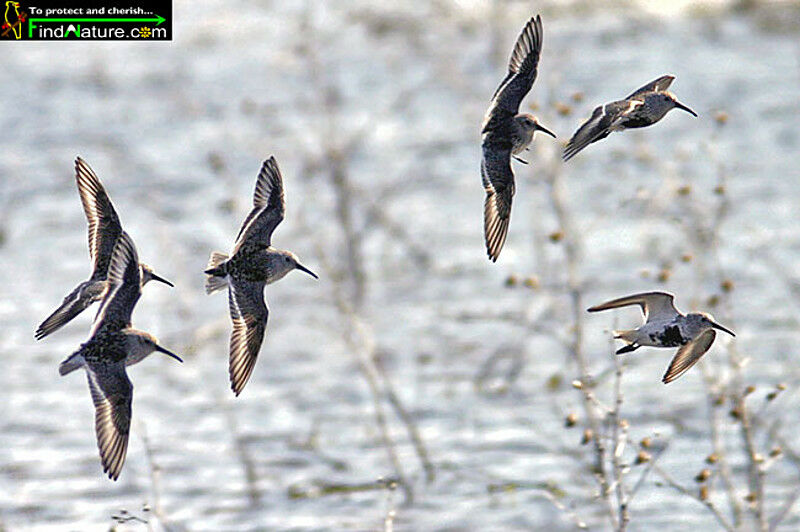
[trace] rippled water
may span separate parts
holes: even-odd
[[[529,166],[514,165],[519,181],[509,239],[497,265],[484,260],[478,127],[507,53],[531,6],[432,2],[411,9],[364,4],[287,6],[280,2],[241,1],[176,4],[173,43],[32,43],[4,47],[0,211],[0,260],[8,277],[0,302],[0,529],[105,529],[131,515],[176,530],[376,530],[393,508],[395,530],[488,530],[573,529],[573,519],[535,489],[490,490],[503,482],[556,484],[565,504],[595,529],[608,526],[594,497],[589,451],[578,444],[581,430],[562,427],[567,412],[581,413],[581,395],[566,384],[578,375],[562,342],[572,334],[562,244],[547,238],[560,230],[540,170],[558,168],[556,141],[539,138]],[[578,273],[586,285],[585,304],[646,289],[675,291],[679,307],[706,307],[724,278],[735,284],[713,312],[737,332],[736,349],[752,359],[744,373],[758,400],[780,380],[791,386],[776,413],[784,439],[797,440],[796,352],[800,239],[796,224],[800,50],[797,10],[787,8],[777,29],[763,13],[654,15],[641,12],[570,10],[556,5],[544,11],[545,47],[537,83],[529,97],[543,123],[565,140],[594,105],[612,100],[666,72],[677,75],[673,90],[702,116],[698,120],[676,111],[654,128],[612,136],[582,153],[561,172],[564,200],[584,248]],[[59,379],[56,365],[86,338],[92,311],[38,344],[32,330],[87,273],[85,223],[72,178],[72,160],[80,153],[102,179],[142,259],[177,287],[147,285],[133,322],[185,357],[183,366],[156,355],[128,371],[135,388],[133,426],[126,464],[118,483],[105,480],[98,463],[88,388],[78,373]],[[271,312],[267,336],[252,380],[239,399],[229,393],[226,369],[228,323],[225,295],[205,296],[201,272],[211,249],[228,249],[246,212],[260,161],[275,153],[285,176],[288,212],[273,242],[296,252],[322,279],[293,274],[266,290]],[[350,324],[336,308],[336,271],[344,264],[343,239],[329,170],[337,159],[357,192],[349,195],[363,250],[364,298],[359,314],[399,397],[417,424],[437,473],[428,483],[399,417],[383,402],[399,461],[413,488],[414,503],[404,506],[402,493],[378,489],[304,497],[315,481],[359,487],[395,475],[376,427],[372,397],[347,336]],[[626,359],[623,411],[634,443],[646,435],[670,443],[658,465],[688,487],[710,450],[705,391],[697,368],[667,388],[658,382],[670,354],[644,348]],[[709,530],[717,524],[701,505],[649,478],[631,503],[631,529]],[[639,320],[634,310],[586,317],[584,347],[594,375],[608,374],[608,329]],[[699,258],[682,263],[680,256],[702,252],[680,227],[710,224],[722,174],[729,208],[704,274]],[[770,467],[767,480],[770,515],[797,485],[797,467],[787,458]],[[741,475],[744,462],[736,426],[723,420],[735,473]],[[729,339],[721,339],[704,362],[712,375],[725,372]],[[508,276],[535,276],[540,288],[505,287]],[[785,521],[786,531],[800,526],[797,509]],[[608,399],[611,382],[605,379],[597,392]],[[572,107],[566,117],[555,112],[556,102]],[[135,530],[147,526],[129,520],[119,528]],[[723,110],[729,118],[723,127],[713,119]]]

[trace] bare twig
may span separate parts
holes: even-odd
[[[671,487],[681,493],[702,504],[712,513],[719,523],[726,531],[733,532],[736,530],[733,526],[709,499],[703,499],[697,494],[685,487],[681,485],[662,469],[657,464],[653,464],[652,469]]]

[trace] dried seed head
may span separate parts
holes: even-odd
[[[723,126],[726,124],[729,119],[729,114],[723,111],[720,111],[716,113],[715,112],[714,119],[718,125]]]
[[[781,447],[776,445],[770,451],[769,456],[773,458],[780,456],[783,452]]]
[[[652,458],[650,454],[644,450],[640,450],[637,455],[635,462],[636,465],[638,465],[649,462]]]
[[[572,110],[572,109],[569,105],[559,102],[557,102],[554,106],[555,109],[558,114],[562,116],[567,116],[571,114]]]
[[[584,430],[583,435],[581,440],[581,444],[584,445],[588,444],[593,439],[594,435],[592,430],[588,428]]]
[[[523,282],[524,286],[531,289],[537,289],[540,285],[540,283],[538,277],[534,276],[530,276],[525,278]]]
[[[565,421],[565,427],[570,428],[575,426],[578,420],[578,415],[572,412],[566,416]]]
[[[691,186],[689,185],[683,185],[676,190],[676,193],[680,196],[688,196],[691,192]]]
[[[555,231],[549,235],[550,242],[557,243],[561,241],[562,241],[564,237],[564,233],[561,231]]]
[[[660,282],[664,283],[668,281],[671,275],[671,270],[667,268],[664,268],[659,271],[659,273],[656,279]]]
[[[512,287],[516,286],[519,282],[519,280],[517,276],[513,274],[511,274],[506,278],[505,282],[505,286],[508,287]]]
[[[577,379],[575,380],[573,380],[571,384],[572,384],[573,388],[578,389],[582,389],[583,387],[583,382]]]
[[[718,462],[719,458],[718,454],[714,453],[710,453],[705,459],[706,463],[710,464],[714,464]]]
[[[686,253],[681,256],[681,261],[685,263],[691,262],[691,261],[693,258],[692,254]]]
[[[755,386],[751,385],[749,385],[745,388],[744,393],[745,396],[752,394],[756,390]]]
[[[726,190],[725,186],[720,184],[720,185],[715,186],[713,190],[716,195],[720,195],[721,196],[725,194]]]
[[[694,480],[699,483],[704,482],[711,476],[711,472],[710,469],[706,468],[702,470],[695,476]]]
[[[723,291],[724,292],[728,293],[732,291],[734,287],[733,281],[729,279],[724,279],[726,280],[723,280],[720,286]]]
[[[699,496],[700,500],[705,501],[708,499],[708,487],[705,485],[701,485],[698,492],[698,498]]]
[[[652,446],[652,442],[650,437],[644,437],[640,442],[640,446],[644,449],[648,449]]]

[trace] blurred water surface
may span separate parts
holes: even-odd
[[[419,3],[227,1],[176,2],[173,43],[28,43],[4,47],[0,211],[0,261],[7,276],[0,305],[0,529],[103,530],[131,515],[177,530],[376,530],[393,509],[395,530],[572,530],[571,511],[595,528],[606,527],[580,430],[563,428],[564,415],[581,411],[581,396],[567,384],[578,375],[561,340],[572,334],[562,244],[547,236],[563,230],[549,205],[541,168],[561,172],[563,198],[583,243],[579,274],[586,287],[586,305],[639,290],[673,290],[680,308],[713,310],[720,322],[737,330],[736,349],[751,359],[744,373],[758,400],[779,381],[791,386],[780,406],[778,433],[791,442],[798,437],[797,297],[800,275],[798,120],[800,108],[800,11],[790,4],[741,13],[692,10],[655,14],[649,8],[599,10],[567,4],[424,2]],[[177,286],[147,285],[133,322],[185,357],[183,366],[157,355],[128,370],[136,391],[128,459],[118,483],[103,478],[96,451],[91,403],[85,380],[77,374],[59,379],[56,365],[86,339],[93,310],[38,344],[33,329],[88,272],[85,222],[72,175],[72,160],[80,153],[100,176],[143,260]],[[541,9],[546,37],[538,81],[527,99],[541,120],[565,141],[595,105],[619,98],[664,73],[677,75],[673,89],[701,118],[675,112],[651,129],[612,135],[558,171],[558,142],[538,137],[528,166],[514,164],[518,185],[509,239],[497,265],[484,259],[478,126],[523,21]],[[205,296],[201,272],[212,249],[228,250],[247,211],[260,162],[275,154],[284,174],[288,215],[274,236],[274,245],[294,250],[322,279],[293,274],[266,290],[271,313],[264,347],[251,381],[238,400],[227,389],[228,322],[225,295]],[[634,443],[646,435],[670,443],[658,465],[688,487],[710,450],[707,403],[699,368],[667,387],[659,383],[670,354],[644,348],[626,359],[623,411]],[[414,493],[413,505],[402,505],[403,494],[380,489],[306,497],[305,490],[319,481],[357,486],[395,475],[377,428],[370,391],[358,365],[336,297],[354,304],[380,354],[381,366],[416,423],[436,469],[436,480],[427,483],[402,422],[383,401],[397,455]],[[708,530],[717,524],[701,505],[650,478],[631,501],[631,529]],[[334,275],[347,267],[333,163],[341,164],[363,263],[363,302],[352,302],[358,289]],[[607,314],[586,316],[584,345],[593,375],[606,375],[611,365],[607,335],[616,318]],[[709,263],[689,260],[703,244],[688,237],[710,219],[722,182],[728,207]],[[798,484],[798,467],[788,458],[772,466],[766,479],[771,513]],[[730,340],[721,337],[703,363],[708,374],[724,374]],[[736,474],[744,467],[737,428],[726,420],[722,426]],[[534,278],[538,288],[504,286],[510,275]],[[619,327],[638,322],[636,310],[617,313]],[[531,483],[535,489],[491,490],[504,482]],[[786,531],[800,527],[797,509],[784,522]],[[147,527],[133,519],[117,526],[133,530]],[[719,290],[724,278],[734,281],[731,294]]]

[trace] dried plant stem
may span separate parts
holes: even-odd
[[[722,482],[733,517],[733,525],[738,528],[741,524],[742,520],[742,507],[736,495],[736,491],[732,479],[732,475],[725,446],[720,432],[721,422],[719,415],[719,409],[715,406],[716,400],[714,389],[714,385],[708,372],[707,366],[703,365],[702,368],[704,372],[704,381],[706,388],[708,418],[710,430],[710,435],[712,451],[718,458],[717,469],[718,475]]]
[[[657,464],[653,464],[652,468],[668,485],[679,492],[704,505],[716,518],[719,523],[726,531],[735,532],[736,528],[732,525],[712,502],[708,499],[704,500],[697,494],[685,487],[681,485],[662,469]]]
[[[613,343],[611,355],[614,361],[615,369],[614,394],[615,398],[614,409],[609,416],[612,423],[612,441],[614,446],[611,455],[613,471],[614,484],[616,488],[616,494],[618,509],[618,532],[624,532],[627,528],[630,518],[628,507],[628,497],[625,490],[624,481],[624,472],[621,460],[627,438],[627,431],[621,427],[620,413],[623,401],[623,397],[621,389],[621,384],[623,373],[623,365],[621,359],[613,353]]]
[[[582,348],[583,334],[583,317],[582,288],[578,272],[578,266],[580,262],[580,247],[577,233],[564,203],[559,170],[551,167],[545,175],[550,204],[559,224],[561,231],[564,235],[563,242],[565,253],[567,276],[567,287],[570,300],[573,325],[573,333],[568,348],[569,353],[579,371],[584,412],[593,436],[594,458],[593,473],[599,485],[600,496],[607,508],[608,517],[613,529],[618,529],[619,523],[616,510],[611,500],[611,489],[606,465],[607,451],[601,429],[601,425],[592,388],[593,384]]]
[[[764,490],[764,473],[761,462],[763,461],[756,449],[753,434],[753,430],[746,404],[746,396],[741,392],[736,398],[736,407],[740,413],[740,420],[741,434],[743,441],[743,445],[748,457],[748,478],[751,496],[753,496],[753,510],[757,523],[758,529],[762,532],[767,532],[769,528],[765,509]]]
[[[257,484],[259,480],[255,464],[248,450],[232,409],[228,406],[221,396],[217,394],[216,400],[219,410],[223,412],[229,431],[233,438],[234,450],[245,476],[249,501],[251,505],[255,506],[259,504],[261,499],[261,494]]]
[[[147,432],[146,426],[144,422],[140,421],[140,432],[150,477],[152,496],[152,509],[153,515],[157,517],[162,524],[166,524],[168,520],[163,509],[161,502],[161,467],[155,462],[153,452]]]

